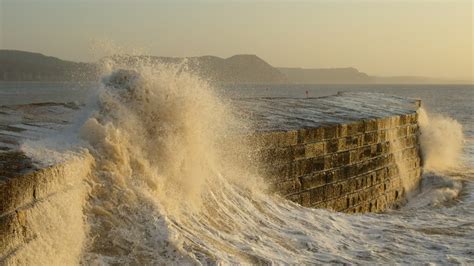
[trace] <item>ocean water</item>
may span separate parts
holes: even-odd
[[[76,120],[74,130],[64,131],[77,136],[77,144],[59,150],[55,145],[36,145],[30,141],[21,147],[40,160],[44,150],[56,149],[61,154],[79,147],[87,150],[95,160],[94,177],[87,181],[91,190],[83,208],[86,239],[77,244],[83,247],[80,257],[56,261],[38,251],[28,254],[39,264],[67,264],[74,261],[96,265],[119,264],[160,264],[179,263],[202,264],[236,263],[251,264],[310,264],[317,263],[380,264],[391,263],[414,264],[428,263],[449,264],[474,264],[474,129],[473,112],[474,88],[470,85],[312,85],[216,87],[192,75],[167,67],[136,67],[137,78],[125,80],[114,68],[105,73],[102,84],[96,84],[0,83],[0,105],[9,105],[48,102],[74,102],[88,111]],[[253,148],[244,143],[223,147],[219,141],[220,136],[227,135],[236,127],[251,129],[251,123],[235,115],[230,98],[277,97],[302,98],[335,94],[339,91],[378,92],[422,99],[424,111],[420,115],[427,166],[424,172],[422,192],[409,199],[407,205],[397,210],[389,210],[385,213],[352,215],[302,207],[266,192],[265,185],[254,170],[254,163],[243,158],[222,159],[222,150],[231,148],[244,154]]]

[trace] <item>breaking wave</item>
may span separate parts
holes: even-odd
[[[462,165],[461,157],[463,150],[464,142],[464,138],[462,126],[459,122],[449,117],[447,117],[437,114],[428,114],[425,109],[420,108],[418,112],[419,117],[418,122],[422,136],[420,139],[424,161],[424,167],[426,171],[440,172],[459,169]]]
[[[350,215],[319,209],[309,209],[267,193],[265,185],[256,173],[259,166],[252,160],[251,145],[234,136],[251,129],[250,125],[237,116],[229,103],[222,99],[209,83],[186,71],[186,65],[159,65],[148,62],[121,62],[111,61],[105,64],[105,75],[99,92],[98,109],[81,127],[80,136],[95,159],[94,173],[88,182],[90,188],[85,207],[87,239],[80,260],[84,264],[162,264],[177,263],[200,264],[243,263],[255,264],[366,263],[472,263],[472,256],[467,248],[472,242],[474,200],[467,196],[464,203],[444,208],[442,197],[449,197],[448,201],[460,196],[462,187],[450,178],[436,173],[453,168],[458,160],[438,162],[438,156],[454,156],[461,148],[462,130],[457,122],[446,118],[440,124],[420,110],[420,124],[426,169],[432,174],[424,177],[425,188],[421,197],[416,197],[402,209],[381,214]],[[446,133],[453,144],[445,147]]]

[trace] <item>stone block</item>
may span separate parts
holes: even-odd
[[[351,206],[355,206],[359,204],[359,198],[357,193],[353,193],[348,196],[350,199]]]
[[[295,145],[298,143],[298,131],[273,131],[271,132],[260,132],[253,135],[249,136],[249,140],[253,143],[260,147],[283,147]]]
[[[304,190],[325,185],[327,180],[327,175],[331,175],[331,172],[316,172],[300,177],[300,182],[302,186],[303,191]]]
[[[348,180],[338,183],[341,187],[341,195],[346,195],[352,192],[349,180]]]
[[[358,164],[349,164],[351,165],[347,165],[338,169],[341,173],[339,174],[343,176],[342,177],[338,179],[348,179],[353,177],[358,174]]]
[[[347,124],[341,124],[337,126],[337,132],[336,137],[338,138],[342,138],[347,136],[348,134],[347,128]]]
[[[364,126],[364,122],[362,121],[358,121],[347,125],[347,135],[349,136],[356,135],[362,133],[364,133],[365,128]]]
[[[418,137],[415,135],[411,135],[407,137],[406,146],[407,147],[416,147],[416,146],[418,142]]]
[[[357,178],[353,178],[355,177],[352,178],[347,181],[348,189],[350,192],[351,193],[352,193],[358,190],[358,183]]]
[[[366,175],[363,175],[359,176],[355,178],[356,182],[356,188],[357,190],[364,189],[366,186],[367,184],[366,177],[367,179]]]
[[[359,151],[358,158],[362,161],[367,160],[371,158],[371,147],[369,146],[366,146],[359,148],[358,153]]]
[[[350,151],[345,151],[337,154],[337,167],[341,167],[350,163]]]
[[[383,168],[378,169],[374,172],[376,172],[376,176],[374,184],[377,184],[382,182],[386,179],[387,175],[387,167],[383,167]]]
[[[378,144],[373,144],[369,147],[371,147],[371,157],[375,157],[381,154],[378,151]]]
[[[339,140],[337,139],[330,139],[325,142],[325,146],[324,144],[326,154],[329,154],[337,152],[339,147]]]
[[[20,207],[33,202],[35,198],[35,192],[36,180],[34,172],[26,175],[17,177],[15,178],[7,179],[6,182],[0,185],[0,215],[11,212]]]
[[[325,156],[320,156],[322,157],[317,157],[312,159],[312,168],[313,172],[319,171],[323,171],[325,168]]]
[[[392,183],[391,180],[388,180],[384,182],[384,193],[386,193],[386,192],[391,190],[392,189],[392,185],[391,187]]]
[[[292,156],[289,158],[294,158],[294,160],[297,160],[306,158],[306,146],[302,145],[294,145],[296,146],[291,146],[291,150]]]
[[[293,163],[289,163],[285,164],[270,166],[260,170],[260,173],[267,178],[271,182],[277,182],[282,180],[286,180],[297,176],[295,175],[294,174]]]
[[[400,116],[394,116],[390,117],[390,126],[391,128],[395,128],[399,126],[400,126]]]
[[[349,148],[349,146],[345,143],[347,143],[346,140],[347,136],[346,138],[341,138],[337,139],[338,142],[338,146],[337,150],[340,151],[348,150]]]
[[[335,164],[335,160],[337,157],[337,155],[333,154],[329,155],[324,156],[324,170],[332,169],[334,164]]]
[[[377,131],[377,142],[380,143],[387,141],[388,137],[387,134],[388,136],[387,130],[379,130],[381,131]]]
[[[311,201],[310,192],[308,191],[304,192],[303,191],[300,195],[301,199],[301,205],[307,207],[311,206]]]
[[[417,124],[418,120],[418,113],[416,112],[414,113],[413,113],[410,115],[411,117],[410,123],[413,124]]]
[[[293,177],[297,177],[306,175],[311,173],[314,172],[313,163],[313,161],[316,159],[314,158],[310,158],[308,159],[304,159],[295,161],[293,164],[293,169],[294,169],[293,173]]]
[[[327,184],[325,187],[325,195],[327,199],[331,199],[336,198],[340,196],[341,188],[338,184],[332,183],[331,184]]]
[[[403,138],[407,136],[408,134],[408,126],[403,126],[397,129],[398,130],[397,133],[398,138]]]
[[[328,183],[330,183],[344,181],[351,177],[350,175],[347,175],[345,171],[348,167],[346,165],[345,167],[341,167],[330,171],[328,172],[331,172],[331,175],[328,175],[327,182]]]
[[[305,157],[308,158],[315,157],[319,156],[324,155],[325,149],[325,143],[323,142],[317,142],[315,143],[310,143],[305,145]]]
[[[355,149],[362,145],[363,139],[363,135],[358,135],[354,136],[349,136],[343,139],[345,140],[345,145],[344,145],[347,150],[350,150]]]
[[[320,187],[313,188],[309,191],[310,193],[310,200],[312,205],[319,203],[326,200],[326,186],[322,186]]]
[[[275,184],[276,190],[282,195],[292,194],[301,191],[301,184],[298,178],[294,178],[294,179],[287,180],[279,182]]]
[[[346,198],[347,197],[343,196],[338,198],[333,202],[333,209],[336,211],[342,211],[346,209],[347,209],[347,203]]]
[[[386,129],[390,127],[390,118],[386,117],[386,118],[377,119],[377,126],[378,130],[381,130]]]
[[[418,124],[409,124],[407,127],[407,134],[408,136],[413,135],[417,135],[419,133],[419,129]]]
[[[324,138],[324,129],[320,127],[321,128],[309,128],[301,129],[297,131],[297,143],[305,144],[310,143],[317,142],[321,142]]]
[[[408,118],[406,114],[403,114],[399,116],[399,125],[404,125],[408,123]]]
[[[377,131],[378,129],[378,123],[376,119],[371,119],[373,120],[365,120],[364,123],[365,128],[365,132]]]
[[[259,150],[255,151],[253,157],[260,162],[265,165],[271,165],[283,162],[289,158],[289,156],[284,154],[284,153],[288,151],[287,147],[282,149],[267,149]],[[233,153],[232,152],[229,154],[224,154],[225,158],[235,158]],[[282,154],[283,152],[283,155],[279,155]]]
[[[371,199],[369,206],[370,210],[368,211],[373,212],[377,212],[384,211],[384,209],[380,209],[380,207],[378,203],[378,200],[376,199],[372,200]]]
[[[337,129],[338,131],[337,125],[331,125],[333,126],[328,126],[323,128],[324,130],[324,140],[333,139],[337,137]]]
[[[0,259],[6,256],[16,248],[21,245],[25,243],[26,239],[26,231],[24,227],[20,224],[16,212],[13,212],[0,216]]]
[[[367,186],[372,186],[376,184],[377,182],[377,175],[376,171],[373,171],[367,174]]]
[[[349,159],[351,164],[353,164],[359,162],[359,154],[358,150],[350,150],[349,153],[350,154],[349,157],[350,157]]]
[[[327,200],[326,203],[326,207],[327,209],[335,211],[335,206],[336,200],[334,199],[332,200]]]

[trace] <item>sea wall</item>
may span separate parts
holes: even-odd
[[[304,128],[296,130],[267,132],[255,135],[262,148],[260,154],[264,167],[263,172],[272,190],[286,198],[307,207],[324,208],[350,213],[377,212],[383,211],[389,207],[402,203],[409,191],[417,188],[421,179],[422,165],[420,153],[417,113],[414,111],[410,113],[373,119],[365,119],[345,124],[336,124],[312,128]]]
[[[80,254],[82,247],[81,241],[85,238],[86,231],[83,214],[83,207],[87,193],[86,185],[84,181],[89,174],[93,160],[90,154],[71,159],[63,163],[15,176],[13,171],[11,177],[5,171],[0,179],[0,265],[34,265],[55,262],[59,265],[64,264],[76,264],[80,261],[70,261],[79,258],[70,254]],[[11,160],[10,165],[16,163]],[[16,160],[14,155],[12,160]]]
[[[263,98],[241,99],[239,103],[243,110],[258,122],[257,133],[251,134],[244,132],[240,135],[254,143],[259,169],[269,185],[269,190],[306,207],[325,208],[348,213],[379,212],[403,203],[408,193],[418,188],[421,179],[422,165],[419,142],[418,109],[420,102],[404,98],[367,93],[363,94],[342,93],[337,95],[319,98],[296,99],[292,98]],[[94,159],[88,154],[70,158],[63,163],[40,169],[34,169],[27,157],[8,152],[0,154],[0,265],[20,265],[51,264],[60,265],[81,264],[79,260],[88,230],[83,212],[88,194],[87,180],[94,180],[90,177]],[[223,145],[231,146],[234,141],[226,141]]]

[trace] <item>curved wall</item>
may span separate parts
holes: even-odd
[[[79,264],[78,259],[82,249],[87,230],[84,219],[83,210],[87,193],[85,181],[91,170],[93,159],[89,154],[84,156],[72,159],[64,163],[38,170],[19,176],[4,178],[0,181],[0,265],[64,265]],[[72,257],[71,254],[78,254]]]
[[[280,104],[282,111],[272,111],[271,119],[263,120],[285,126],[294,126],[284,130],[270,130],[253,135],[249,138],[259,145],[258,157],[263,163],[263,173],[272,190],[286,198],[307,207],[324,208],[350,213],[379,212],[403,202],[410,191],[418,189],[421,178],[422,164],[420,155],[418,119],[416,110],[421,103],[395,98],[373,97],[369,94],[355,95],[341,95],[317,99],[268,101],[268,108],[274,108],[275,104]],[[26,173],[19,171],[28,165],[13,155],[11,162],[2,154],[0,158],[0,241],[0,265],[33,264],[80,264],[79,259],[88,229],[86,225],[83,210],[87,195],[86,181],[91,173],[93,159],[89,154],[69,160],[65,163]],[[302,115],[289,116],[283,111],[285,106],[300,106]],[[320,116],[318,121],[309,126],[302,126],[301,121],[307,124],[306,113]],[[339,119],[327,124],[327,119],[339,115]],[[386,105],[392,108],[384,113]],[[353,105],[350,110],[348,102]],[[361,113],[355,110],[365,110]]]
[[[265,175],[273,190],[288,199],[307,207],[326,208],[351,213],[384,211],[387,207],[403,202],[408,191],[417,188],[421,179],[421,163],[419,140],[419,131],[417,123],[417,112],[407,114],[397,115],[384,118],[357,121],[352,123],[287,131],[261,133],[257,137],[265,148],[260,155],[265,163]]]

